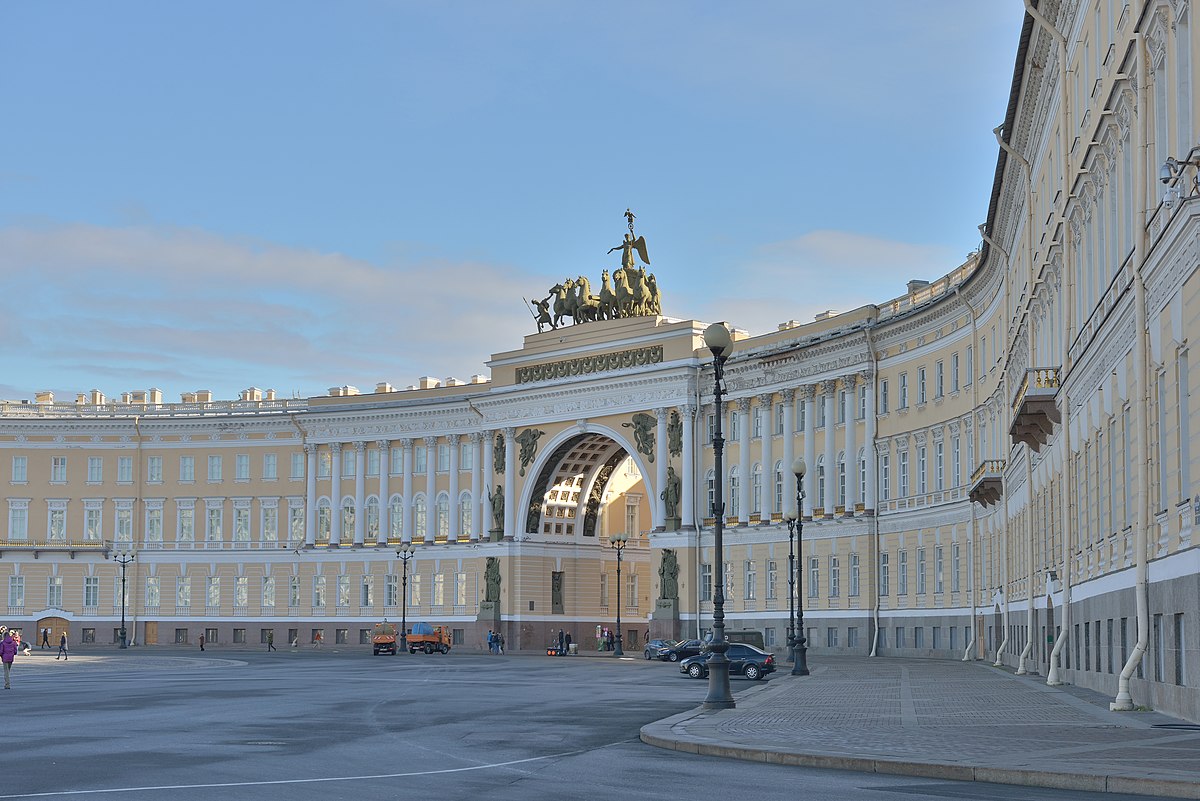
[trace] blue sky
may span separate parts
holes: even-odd
[[[991,129],[1003,120],[1022,14],[1019,0],[864,0],[860,2],[480,2],[6,3],[0,15],[0,398],[19,399],[48,388],[65,401],[96,387],[108,395],[159,386],[170,400],[197,388],[231,399],[249,385],[307,397],[337,385],[413,384],[421,376],[467,378],[536,329],[523,303],[563,278],[614,268],[627,206],[636,213],[670,317],[726,321],[757,334],[825,309],[844,310],[898,296],[910,278],[932,279],[952,270],[978,242],[977,225],[985,218],[997,152]]]

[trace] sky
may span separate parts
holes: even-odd
[[[627,207],[635,213],[670,318],[724,321],[757,335],[828,309],[843,311],[901,296],[909,279],[932,280],[955,269],[978,244],[998,155],[992,129],[1003,121],[1023,12],[1020,0],[787,0],[783,2],[452,0],[445,2],[113,2],[0,4],[0,399],[28,399],[47,389],[63,401],[97,388],[108,396],[155,387],[170,401],[199,388],[231,400],[245,387],[272,388],[283,397],[319,396],[335,386],[412,385],[420,378],[487,376],[491,354],[516,349],[537,329],[525,305],[564,278],[618,268]]]

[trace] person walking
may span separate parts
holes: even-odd
[[[4,689],[11,689],[10,680],[10,674],[14,659],[17,652],[18,648],[11,631],[5,631],[3,639],[0,643],[0,660],[3,664],[4,680]]]
[[[493,630],[488,630],[487,637],[487,646],[490,654],[495,654],[496,652],[495,635]]]
[[[564,655],[570,652],[571,647],[572,643],[572,635],[568,631],[565,635],[565,648]]]
[[[497,652],[502,655],[504,652],[504,638],[501,632],[496,633]]]
[[[267,632],[267,638],[268,652],[275,651],[277,650],[274,645],[274,634],[272,629]]]
[[[58,654],[56,657],[56,662],[60,657],[66,662],[68,658],[68,641],[66,632],[61,633]]]
[[[205,635],[202,633],[199,637],[199,648],[201,652],[205,651]]]
[[[48,649],[51,647],[49,641],[50,632],[50,628],[47,627],[42,630],[42,640],[40,648]]]

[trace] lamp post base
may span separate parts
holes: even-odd
[[[723,653],[717,653],[708,661],[709,681],[708,693],[701,708],[708,709],[724,709],[735,708],[736,705],[731,691],[728,662]]]
[[[127,632],[125,628],[121,628],[119,632],[119,649],[127,649]]]

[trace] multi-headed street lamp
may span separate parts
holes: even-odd
[[[709,649],[712,653],[707,663],[709,674],[708,692],[702,706],[707,709],[722,709],[735,707],[730,684],[728,659],[725,654],[729,647],[724,636],[724,614],[725,585],[723,539],[724,510],[723,493],[723,452],[724,440],[722,430],[723,404],[723,367],[732,349],[732,338],[728,329],[723,323],[713,323],[703,333],[704,343],[713,355],[715,416],[712,442],[714,451],[714,504],[715,590],[713,598],[713,632]]]
[[[407,654],[408,650],[406,617],[407,595],[407,584],[408,562],[415,555],[416,549],[411,543],[404,543],[396,552],[398,557],[402,562],[402,617],[400,643],[402,651]]]
[[[609,534],[609,544],[617,552],[617,591],[616,624],[614,657],[623,657],[622,642],[621,616],[621,574],[622,554],[628,540],[628,534],[624,531]]]
[[[127,649],[126,606],[127,599],[126,586],[126,566],[136,559],[134,552],[120,551],[113,554],[114,561],[121,565],[121,623],[119,631],[119,649]]]
[[[806,654],[807,648],[803,617],[802,582],[797,581],[797,565],[793,564],[789,583],[796,588],[791,590],[798,614],[798,618],[792,627],[793,635],[792,675],[806,676],[810,673],[807,664]],[[803,561],[802,524],[802,512],[804,495],[803,480],[808,466],[802,458],[798,458],[793,462],[792,471],[796,480],[796,511],[789,516],[789,559],[791,559],[791,545],[793,528],[795,535],[797,558],[802,567]],[[802,590],[798,594],[795,589]]]

